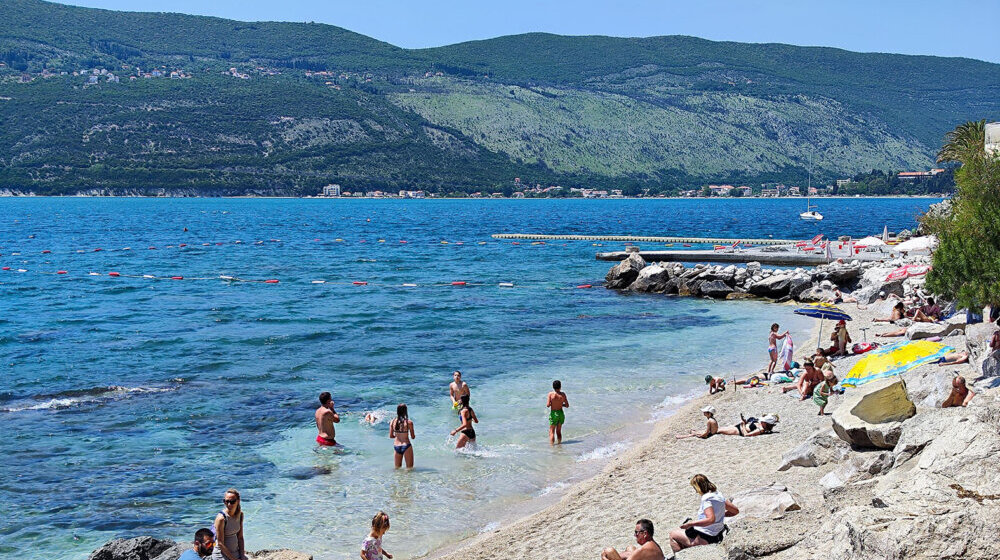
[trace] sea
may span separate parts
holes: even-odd
[[[594,260],[598,251],[623,250],[623,242],[495,240],[496,233],[628,234],[809,239],[818,233],[861,236],[915,227],[917,215],[939,199],[816,199],[824,222],[799,221],[802,199],[585,200],[451,200],[2,198],[0,210],[0,558],[81,559],[110,538],[149,535],[189,542],[197,528],[210,526],[228,487],[241,491],[247,549],[293,548],[322,559],[356,558],[375,512],[386,511],[392,524],[384,545],[399,558],[418,557],[484,532],[547,503],[647,436],[653,423],[705,389],[705,374],[732,375],[765,366],[767,326],[776,321],[802,340],[814,324],[785,305],[621,293],[600,287],[610,263]],[[476,447],[457,452],[450,431],[460,425],[447,391],[454,370],[463,371],[479,421]],[[388,425],[399,403],[407,403],[416,430],[414,471],[395,471]],[[336,431],[340,449],[318,449],[313,416],[321,391],[331,391],[341,419]],[[545,398],[554,379],[560,379],[570,401],[562,446],[549,446]]]

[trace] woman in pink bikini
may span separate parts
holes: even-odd
[[[769,358],[770,362],[767,371],[767,377],[769,378],[774,371],[778,358],[777,341],[786,337],[790,332],[786,330],[783,334],[778,334],[779,327],[779,323],[773,323],[771,327],[769,335],[768,350]]]

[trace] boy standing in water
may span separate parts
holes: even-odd
[[[321,446],[337,446],[334,424],[340,422],[340,416],[335,410],[331,394],[328,392],[323,392],[319,395],[319,399],[321,406],[315,411],[315,417],[318,434],[315,441]]]
[[[453,374],[453,381],[449,387],[450,395],[452,402],[453,409],[458,410],[461,408],[461,397],[465,395],[470,395],[470,390],[468,385],[462,379],[462,373],[456,369]]]
[[[561,383],[558,379],[552,382],[553,390],[547,396],[547,406],[550,410],[549,415],[549,434],[550,444],[561,443],[562,439],[561,428],[565,420],[565,416],[564,409],[569,407],[568,399],[565,393],[561,391]]]

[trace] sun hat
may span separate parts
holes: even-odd
[[[717,412],[716,411],[715,407],[711,405],[705,405],[707,406],[701,408],[701,412],[706,413],[708,413],[713,415]]]
[[[779,420],[778,416],[773,414],[768,414],[761,418],[761,422],[773,425],[777,424]]]

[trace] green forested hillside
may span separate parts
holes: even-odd
[[[532,183],[669,191],[711,182],[803,181],[810,164],[818,180],[852,176],[860,171],[922,169],[931,166],[942,135],[960,121],[1000,117],[1000,65],[965,59],[854,53],[835,49],[714,42],[688,37],[630,39],[529,34],[409,51],[328,24],[250,23],[196,16],[118,12],[73,7],[34,0],[3,0],[0,29],[0,191],[47,193],[98,192],[237,194],[309,194],[334,181],[351,190],[416,188],[439,192],[507,189],[515,176]]]

